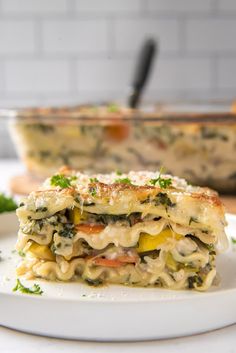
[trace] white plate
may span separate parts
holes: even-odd
[[[106,341],[137,340],[168,338],[199,333],[222,327],[236,322],[236,252],[230,250],[225,254],[218,257],[218,271],[222,278],[221,285],[205,293],[200,293],[192,291],[172,291],[155,288],[132,288],[121,286],[110,286],[99,288],[95,288],[79,283],[52,283],[44,281],[23,281],[24,285],[31,286],[34,282],[39,283],[44,292],[42,296],[27,295],[11,292],[16,282],[15,267],[19,259],[17,254],[12,253],[17,233],[10,233],[6,231],[0,235],[0,247],[2,260],[0,264],[0,325],[36,334],[62,338]],[[229,224],[227,231],[228,235],[236,236],[236,216],[228,215],[227,217]],[[15,221],[14,214],[9,222],[11,232]],[[0,216],[0,226],[6,223],[6,216]]]

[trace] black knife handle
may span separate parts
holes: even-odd
[[[148,38],[144,43],[139,54],[138,59],[134,73],[134,76],[133,81],[131,87],[131,93],[129,99],[129,106],[132,108],[136,108],[139,102],[141,94],[150,73],[151,69],[154,59],[156,51],[156,47],[157,47],[155,40],[151,38]]]

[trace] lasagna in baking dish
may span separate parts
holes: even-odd
[[[19,276],[23,275],[27,278],[41,278],[52,280],[68,281],[81,279],[91,285],[99,285],[105,283],[111,283],[142,286],[154,286],[172,289],[193,289],[204,291],[217,281],[215,261],[217,254],[227,248],[227,240],[224,230],[225,224],[224,209],[216,193],[210,189],[189,185],[185,180],[158,172],[131,172],[124,174],[117,172],[109,174],[88,175],[62,168],[59,173],[46,180],[41,189],[30,194],[20,205],[17,212],[20,222],[20,228],[16,247],[22,256],[22,260],[16,272]]]

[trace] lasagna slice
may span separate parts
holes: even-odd
[[[154,286],[172,289],[195,289],[201,291],[207,290],[212,284],[216,283],[216,272],[215,259],[217,254],[227,249],[227,240],[224,230],[226,224],[223,207],[217,193],[209,189],[189,185],[185,180],[168,175],[162,175],[158,172],[137,172],[88,175],[62,168],[59,173],[46,180],[41,189],[31,193],[20,205],[16,213],[21,223],[16,247],[23,257],[17,271],[18,276],[23,275],[27,278],[42,278],[50,280],[71,281],[81,279],[91,285],[99,285],[105,283],[111,283],[142,286]]]

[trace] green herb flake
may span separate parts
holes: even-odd
[[[117,178],[119,179],[115,179],[115,183],[131,184],[129,185],[133,184],[132,183],[130,179],[128,178]]]
[[[46,207],[40,207],[36,208],[35,212],[45,212],[49,209]]]
[[[232,236],[231,240],[232,244],[236,245],[236,238],[233,238]]]
[[[26,253],[21,250],[18,251],[19,256],[24,257],[25,257],[26,254],[24,254]]]
[[[67,188],[71,187],[71,182],[77,180],[77,177],[75,176],[70,177],[66,177],[63,175],[60,174],[52,176],[50,182],[52,186],[58,186],[62,188]]]
[[[200,223],[199,222],[196,217],[190,217],[189,221],[189,225],[191,225],[192,222],[196,223]]]
[[[151,203],[152,200],[149,195],[147,198],[141,201],[140,200],[140,204],[146,204]]]
[[[14,200],[10,197],[8,197],[2,193],[0,193],[0,213],[8,212],[13,211],[15,211],[18,207],[18,206]]]
[[[74,236],[75,235],[74,224],[70,223],[67,223],[65,224],[63,229],[59,231],[59,235],[62,237],[72,239]]]
[[[81,199],[80,195],[77,195],[74,199],[76,203],[83,204],[83,200]]]
[[[24,286],[20,281],[18,278],[17,281],[16,285],[13,289],[13,292],[20,291],[22,293],[27,294],[42,295],[43,293],[43,292],[38,284],[34,284],[33,287],[29,288]]]
[[[56,186],[58,186],[62,188],[67,188],[71,186],[70,179],[65,177],[66,176],[60,175],[54,175],[53,177],[52,175],[51,181],[51,185]]]
[[[200,276],[196,275],[195,275],[191,277],[188,277],[188,285],[189,289],[193,289],[201,286],[203,282],[202,278]]]
[[[174,207],[176,204],[172,202],[166,193],[158,193],[155,198],[155,202],[156,206],[160,205],[160,204],[166,207],[166,208],[169,207]]]
[[[91,196],[95,197],[97,194],[97,189],[94,187],[89,187],[89,192],[91,195]]]
[[[117,176],[118,175],[119,176],[123,174],[120,170],[116,170],[115,172]]]
[[[208,250],[210,255],[216,255],[215,247],[214,244],[204,244],[205,246]]]
[[[161,176],[163,172],[163,168],[161,168],[160,171],[158,178],[154,179],[151,179],[149,182],[151,185],[156,186],[157,182],[158,183],[160,187],[165,189],[170,186],[172,185],[172,179],[170,178],[162,178]]]
[[[99,181],[96,177],[94,178],[90,178],[90,182],[92,183],[99,182]]]
[[[88,285],[93,286],[99,286],[103,284],[103,281],[101,279],[97,278],[98,279],[85,278],[85,281]]]
[[[112,103],[107,106],[107,111],[111,113],[115,113],[119,112],[119,107],[116,103]]]
[[[203,228],[202,233],[207,234],[209,233],[209,231],[204,229]]]

